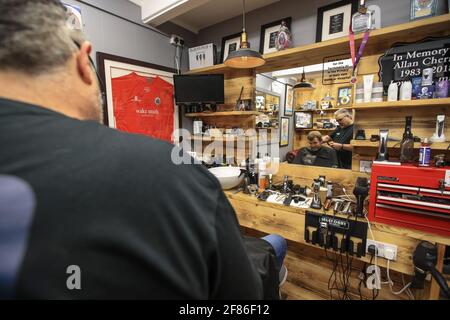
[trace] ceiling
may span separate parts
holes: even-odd
[[[196,33],[205,28],[232,18],[238,16],[242,16],[242,0],[206,0],[201,2],[206,2],[198,5],[189,6],[185,3],[190,1],[195,2],[194,0],[179,1],[186,9],[177,8],[176,6],[165,12],[163,16],[159,15],[156,22],[147,21],[147,23],[157,26],[165,22],[170,21],[192,32]],[[281,0],[246,0],[246,13],[279,1]],[[129,0],[132,2],[145,7],[145,1],[153,1],[151,0]]]

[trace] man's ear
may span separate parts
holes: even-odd
[[[76,56],[77,71],[81,78],[87,85],[91,85],[94,81],[93,76],[93,72],[91,64],[89,58],[89,56],[92,50],[92,46],[91,43],[87,42],[83,42]]]

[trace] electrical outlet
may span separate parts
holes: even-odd
[[[397,258],[397,247],[396,245],[384,243],[368,239],[367,238],[366,248],[366,252],[368,252],[368,248],[370,245],[374,245],[377,249],[377,256],[383,258],[390,260],[396,260]]]
[[[173,34],[172,36],[171,34],[170,42],[169,40],[170,44],[171,44],[175,46],[183,46],[184,44],[184,39],[181,37],[177,35]]]

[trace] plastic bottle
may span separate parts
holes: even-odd
[[[390,84],[388,88],[388,101],[397,101],[398,99],[398,87],[397,83],[394,82]]]
[[[430,166],[430,160],[431,152],[431,148],[427,138],[425,138],[422,142],[419,151],[419,166],[423,166],[426,167]]]
[[[260,161],[262,162],[259,162],[259,167],[258,182],[258,186],[260,191],[265,190],[266,188],[266,164],[264,161]]]
[[[400,100],[411,100],[412,98],[412,85],[411,81],[404,81],[400,89]]]

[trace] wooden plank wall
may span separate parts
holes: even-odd
[[[236,110],[236,103],[241,91],[242,87],[244,87],[241,99],[252,99],[252,101],[255,101],[256,77],[253,69],[245,69],[241,70],[237,69],[229,71],[225,75],[225,105],[221,106],[218,111],[225,111]]]

